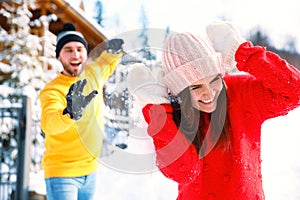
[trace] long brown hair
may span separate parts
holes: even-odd
[[[203,112],[200,111],[194,108],[192,104],[189,87],[185,88],[178,96],[180,101],[173,101],[172,104],[174,112],[173,113],[173,119],[177,126],[180,130],[193,144],[199,153],[199,157],[204,157],[207,152],[208,151],[215,146],[222,149],[227,150],[230,148],[230,141],[228,131],[229,124],[229,120],[227,114],[227,98],[226,89],[223,81],[223,88],[220,93],[217,102],[217,107],[215,111],[210,114],[210,126],[207,134],[204,133]],[[213,139],[214,146],[209,147],[207,143],[208,139],[211,142]],[[209,137],[207,140],[204,138]]]

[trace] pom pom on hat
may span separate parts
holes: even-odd
[[[71,23],[65,23],[63,26],[62,31],[58,34],[56,42],[56,56],[58,59],[59,55],[59,54],[62,48],[66,43],[74,41],[81,42],[87,50],[88,48],[88,44],[87,42],[81,33],[77,31],[76,30],[75,26]]]
[[[63,26],[62,30],[63,32],[66,31],[76,31],[76,30],[75,26],[71,23],[64,23]]]
[[[201,38],[200,36],[194,35],[190,33],[172,33],[167,39],[163,49],[162,62],[162,66],[165,74],[164,81],[167,86],[170,90],[173,95],[177,95],[187,87],[200,79],[216,74],[220,74],[223,76],[225,72],[222,63],[222,57],[221,53],[217,53],[214,49],[210,41],[206,38]]]

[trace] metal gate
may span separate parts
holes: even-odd
[[[31,106],[29,98],[22,96],[24,97],[20,97],[16,103],[10,103],[7,105],[2,105],[0,108],[0,200],[28,200],[29,175],[30,161],[31,163],[30,152],[31,140],[30,135],[31,121],[30,106]]]

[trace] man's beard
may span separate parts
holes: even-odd
[[[63,66],[64,70],[70,74],[71,76],[76,77],[80,75],[82,71],[82,68],[77,70],[72,70],[67,66],[63,64]]]

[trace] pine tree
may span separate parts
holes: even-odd
[[[141,44],[142,48],[140,51],[140,53],[143,55],[141,56],[147,60],[156,60],[156,57],[154,53],[149,50],[149,46],[148,41],[149,39],[147,34],[148,24],[149,23],[148,20],[146,13],[146,12],[143,5],[141,7],[141,15],[140,19],[142,27],[141,32],[138,37],[139,40]]]
[[[95,4],[96,10],[96,14],[95,18],[98,24],[102,26],[103,26],[102,22],[103,20],[103,16],[102,18],[103,12],[103,6],[100,0],[98,0]]]

